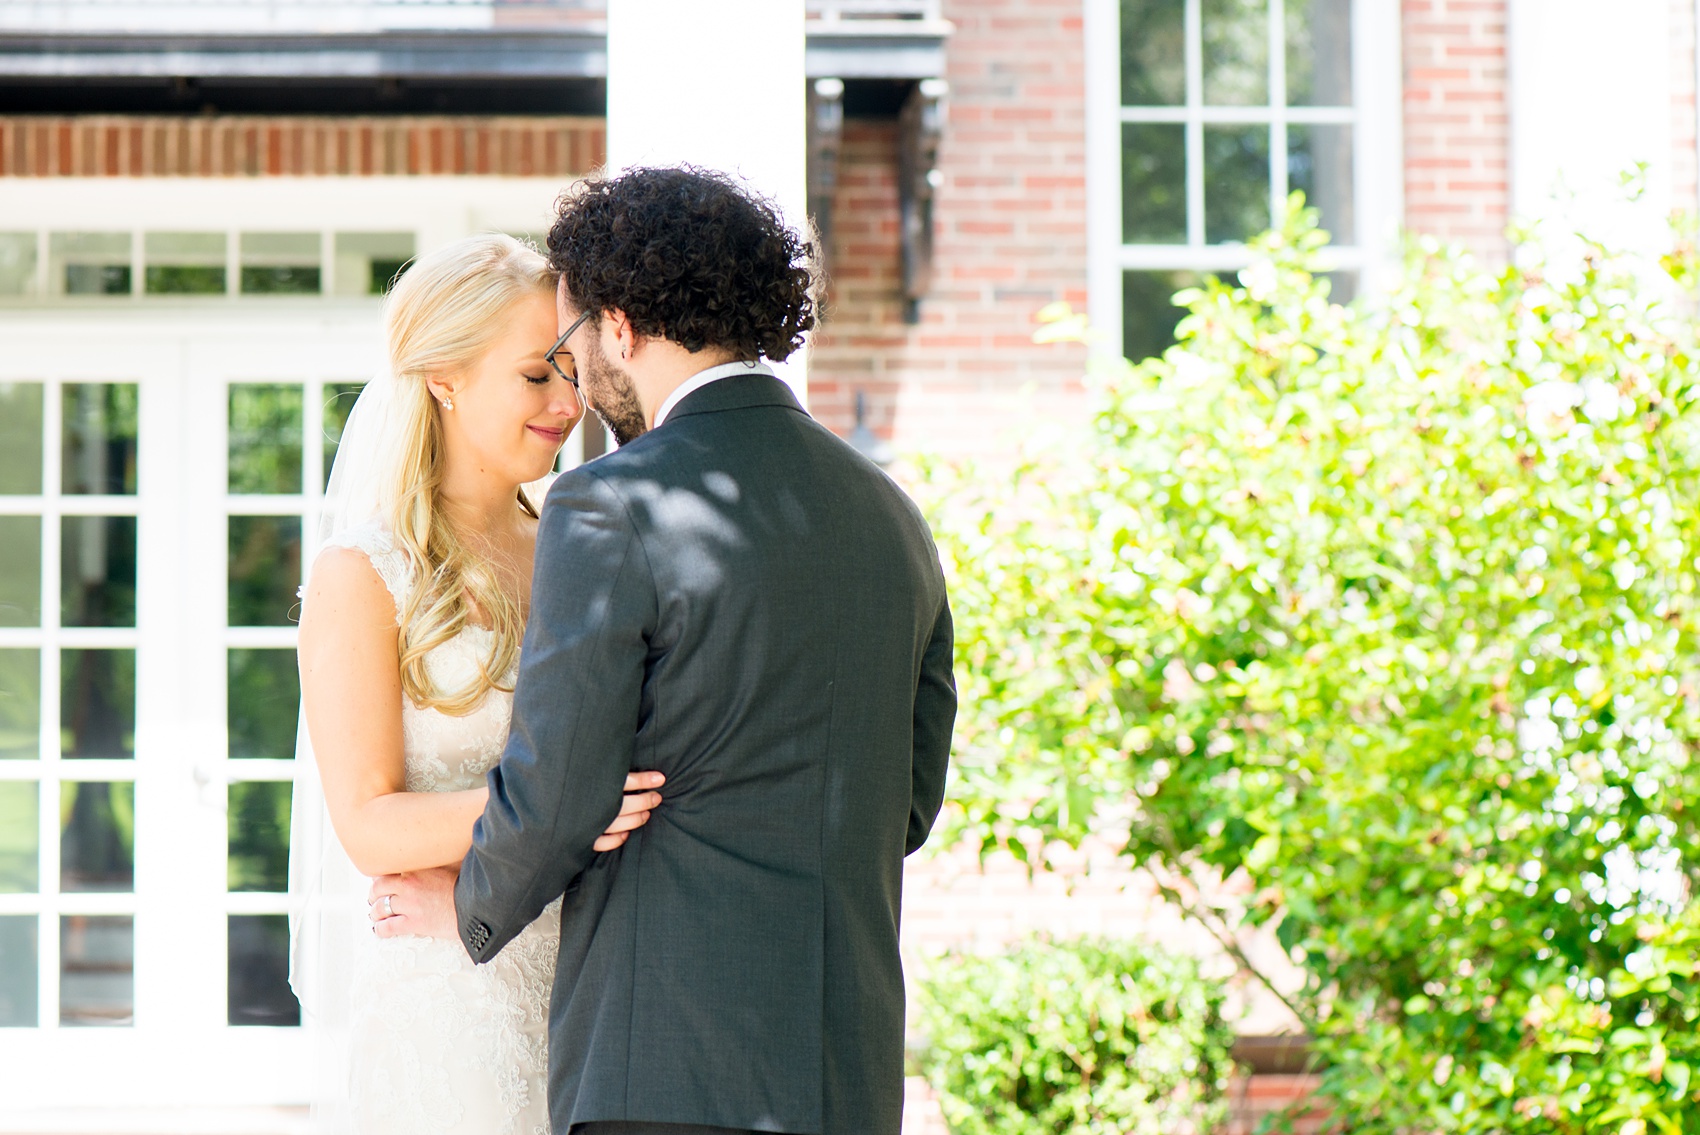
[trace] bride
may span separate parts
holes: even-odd
[[[390,369],[363,390],[344,433],[326,495],[320,547],[304,590],[299,647],[303,700],[291,847],[291,981],[303,1005],[317,1054],[316,1117],[336,1131],[548,1135],[546,1018],[559,935],[559,898],[490,964],[475,967],[458,941],[375,937],[366,918],[366,877],[458,865],[470,847],[474,822],[485,806],[484,775],[503,752],[529,593],[538,514],[523,486],[547,476],[569,431],[584,415],[567,354],[548,357],[556,338],[555,277],[539,253],[503,235],[463,240],[416,262],[396,284],[383,309]],[[658,803],[659,773],[633,773],[622,812],[594,848],[618,848]]]

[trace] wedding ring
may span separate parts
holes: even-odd
[[[387,918],[394,916],[393,905],[393,895],[386,894],[381,897],[383,916]]]

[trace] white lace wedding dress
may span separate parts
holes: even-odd
[[[559,898],[490,962],[475,967],[459,940],[364,937],[353,972],[353,1004],[350,1024],[349,1117],[359,1135],[422,1135],[449,1131],[461,1135],[547,1135],[547,1018],[559,939]],[[503,751],[511,711],[512,695],[493,690],[473,712],[456,718],[402,701],[406,788],[414,793],[478,788]],[[328,545],[355,548],[366,555],[400,606],[411,582],[406,561],[381,527],[368,524],[334,536]],[[487,652],[489,632],[473,626],[426,656],[427,671],[442,688],[456,689],[476,673],[477,660]]]

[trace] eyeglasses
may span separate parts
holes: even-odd
[[[547,355],[548,362],[558,375],[573,385],[577,392],[579,389],[579,381],[576,370],[576,364],[570,351],[565,350],[566,341],[589,317],[592,312],[586,311],[581,314],[557,340]],[[567,357],[568,367],[564,369],[558,360],[563,353]]]

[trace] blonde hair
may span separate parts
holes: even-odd
[[[507,324],[506,313],[518,301],[538,293],[554,294],[557,277],[537,250],[501,233],[469,237],[421,258],[404,271],[386,299],[383,312],[391,372],[396,381],[404,445],[387,499],[394,502],[389,520],[396,546],[408,559],[414,584],[399,616],[399,658],[403,693],[418,706],[457,716],[474,711],[491,689],[509,690],[502,680],[517,664],[525,619],[519,598],[505,593],[488,557],[473,553],[443,511],[440,498],[444,444],[442,425],[427,379],[461,373],[477,363]],[[459,690],[439,690],[425,669],[426,655],[466,629],[475,610],[494,635],[477,677]],[[518,506],[537,516],[522,490]]]

